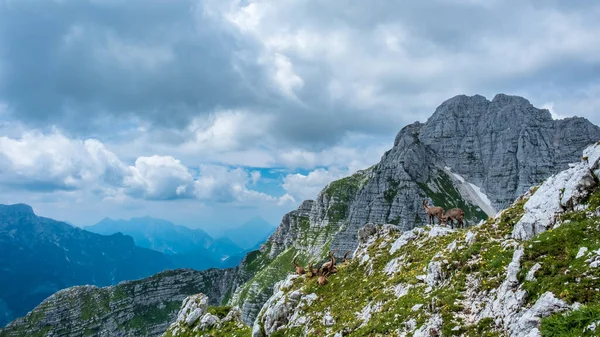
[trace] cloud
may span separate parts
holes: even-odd
[[[338,0],[326,2],[304,1],[208,1],[180,0],[168,2],[135,0],[131,1],[2,2],[0,13],[0,99],[7,104],[13,117],[38,127],[53,124],[78,135],[95,134],[100,139],[109,132],[131,128],[131,122],[144,124],[148,132],[158,135],[195,133],[194,140],[156,136],[162,142],[219,146],[237,150],[266,141],[312,151],[335,146],[350,133],[392,136],[406,123],[426,119],[441,102],[456,94],[481,94],[490,97],[499,92],[525,95],[531,102],[554,102],[557,108],[574,99],[577,90],[599,84],[600,49],[598,45],[600,4],[591,0],[574,2],[439,0],[429,2],[409,1],[398,3],[356,4],[350,8]],[[570,112],[599,122],[596,112],[579,105]],[[547,89],[550,84],[563,88],[552,97],[535,88]],[[227,131],[250,122],[245,130]],[[221,134],[219,143],[210,140]]]
[[[6,136],[0,137],[0,182],[6,185],[13,185],[36,191],[71,190],[83,188],[97,181],[106,183],[107,186],[119,184],[126,174],[127,167],[112,153],[96,140],[91,139],[86,141],[72,140],[57,132],[47,135],[34,131],[26,132],[20,139],[9,138]]]
[[[0,184],[15,188],[20,188],[38,192],[74,191],[84,190],[110,200],[122,201],[129,197],[136,199],[153,200],[195,199],[210,203],[245,203],[268,202],[279,204],[294,200],[288,195],[277,197],[249,189],[249,184],[256,184],[261,175],[257,171],[249,172],[241,168],[230,168],[214,165],[201,165],[197,174],[173,156],[139,156],[133,165],[127,165],[97,140],[91,139],[85,140],[71,139],[56,129],[51,134],[44,134],[38,131],[30,131],[18,138],[0,137]]]
[[[138,197],[142,197],[148,199],[168,200],[172,199],[189,198],[194,196],[194,179],[187,168],[178,160],[169,156],[155,156],[149,157],[141,157],[137,159],[134,166],[129,167],[130,173],[125,179],[124,184],[126,193]]]
[[[328,169],[319,168],[305,175],[301,174],[290,174],[285,177],[284,180],[283,186],[286,191],[296,199],[300,200],[315,199],[320,191],[328,184],[333,181],[348,175],[349,172],[345,170],[332,169],[326,170]]]

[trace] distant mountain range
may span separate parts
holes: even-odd
[[[166,220],[146,216],[127,220],[106,218],[94,225],[85,227],[86,230],[99,234],[108,235],[120,232],[120,233],[131,236],[137,246],[154,250],[167,254],[176,266],[201,270],[213,267],[224,267],[237,265],[242,258],[235,259],[231,258],[245,251],[227,238],[214,239],[202,229],[193,229],[183,226],[174,224]]]
[[[114,285],[121,281],[143,278],[168,269],[182,268],[205,269],[234,267],[242,260],[249,248],[256,249],[275,228],[259,218],[254,218],[235,230],[224,231],[222,237],[215,239],[201,229],[194,229],[174,224],[168,221],[147,216],[128,220],[115,220],[106,218],[94,225],[81,229],[67,223],[35,215],[31,206],[24,204],[0,205],[0,294],[0,327],[17,317],[22,316],[56,291],[72,286],[89,284],[99,286]]]
[[[276,227],[260,217],[256,216],[247,221],[238,227],[221,230],[214,230],[211,234],[215,237],[225,238],[229,239],[238,246],[247,251],[255,249],[261,244],[265,242],[268,237],[275,231]]]
[[[0,205],[0,327],[16,317],[22,316],[37,305],[44,299],[57,291],[70,286],[90,284],[101,286],[112,285],[124,280],[131,280],[146,277],[167,269],[174,269],[174,262],[165,254],[145,248],[137,247],[131,237],[120,234],[105,236],[74,227],[66,223],[35,215],[31,207],[24,204]]]

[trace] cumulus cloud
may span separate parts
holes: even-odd
[[[301,174],[289,174],[284,178],[283,187],[287,192],[298,200],[315,199],[320,191],[328,184],[333,181],[341,178],[349,174],[348,170],[328,169],[319,168],[305,175]]]
[[[24,134],[21,138],[15,139],[4,136],[0,138],[0,180],[3,184],[12,185],[18,185],[28,189],[41,191],[46,190],[71,190],[83,188],[97,181],[104,182],[108,186],[118,186],[125,176],[128,168],[112,153],[105,148],[99,141],[91,139],[84,141],[70,139],[56,131],[48,135],[35,131],[31,131]]]
[[[127,165],[97,140],[91,139],[85,140],[71,139],[57,130],[50,134],[44,134],[38,131],[27,132],[19,138],[0,137],[0,184],[42,192],[86,190],[112,200],[122,200],[127,197],[149,200],[168,200],[193,198],[207,202],[255,202],[266,201],[280,204],[292,200],[290,196],[276,197],[249,189],[248,185],[255,183],[261,176],[255,172],[249,172],[241,168],[234,169],[213,165],[202,165],[197,175],[177,159],[171,156],[139,156],[133,165]]]

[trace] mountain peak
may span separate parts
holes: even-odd
[[[16,203],[18,204],[6,205],[0,205],[0,215],[7,216],[35,216],[35,214],[32,207],[29,205],[22,203]]]

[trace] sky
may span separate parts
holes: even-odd
[[[595,0],[434,0],[430,1],[256,0],[0,0],[0,204],[25,203],[32,205],[37,214],[84,226],[96,223],[104,217],[125,218],[149,215],[192,227],[234,227],[257,215],[276,225],[284,214],[296,208],[304,199],[315,199],[325,184],[377,163],[403,125],[427,119],[443,101],[459,94],[493,96],[498,93],[524,96],[536,107],[549,109],[556,119],[580,115],[600,125],[600,4]]]

